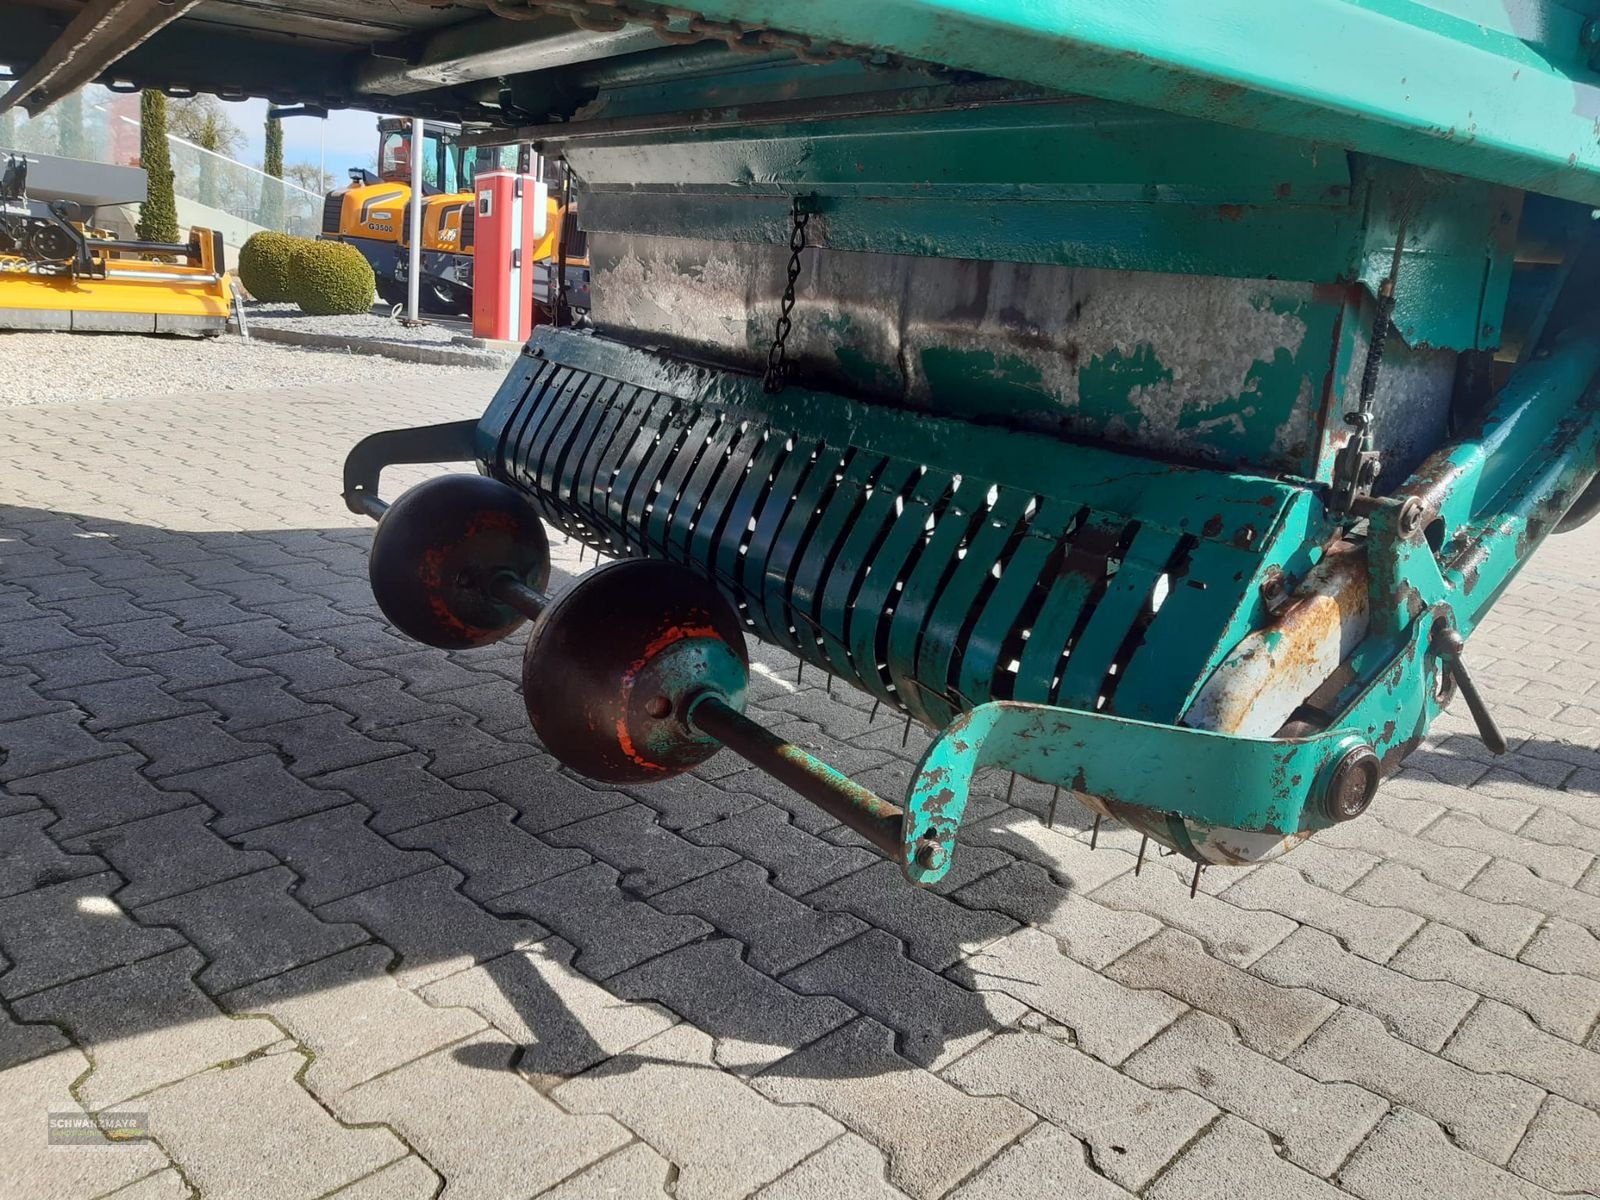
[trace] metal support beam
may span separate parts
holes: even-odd
[[[90,0],[43,55],[0,98],[0,113],[20,105],[31,115],[36,115],[56,100],[92,81],[119,59],[194,7],[198,0]]]
[[[571,64],[659,48],[663,42],[649,26],[629,25],[610,32],[576,29],[567,17],[546,15],[530,22],[509,22],[493,17],[443,29],[428,39],[415,61],[375,56],[357,74],[357,89],[363,93],[388,96],[407,95],[476,81],[567,66]]]

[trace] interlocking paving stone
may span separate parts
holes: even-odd
[[[1098,971],[1162,929],[1162,922],[1144,913],[1105,906],[1064,887],[1037,864],[1024,862],[1011,864],[952,892],[951,898],[965,907],[996,910],[1037,928],[1055,938],[1068,956]]]
[[[936,1197],[984,1163],[1033,1123],[1034,1117],[1007,1099],[969,1095],[940,1077],[914,1067],[894,1051],[892,1031],[864,1016],[791,1056],[756,1078],[755,1085],[768,1096],[787,1105],[815,1104],[884,1151],[888,1157],[888,1181],[914,1197]]]
[[[845,1195],[855,1200],[907,1200],[905,1194],[887,1181],[885,1160],[882,1154],[860,1136],[847,1132],[759,1191],[756,1200],[834,1200]]]
[[[0,1073],[32,1060],[69,1048],[68,1040],[57,1027],[51,1024],[35,1024],[15,1021],[4,1008],[0,1006]],[[0,958],[0,967],[4,966],[4,960]]]
[[[640,1200],[667,1200],[673,1195],[670,1182],[677,1177],[672,1165],[643,1142],[634,1142],[541,1195],[541,1200],[616,1200],[636,1197]]]
[[[357,922],[402,956],[393,973],[408,988],[429,982],[543,938],[548,930],[530,920],[492,916],[457,891],[460,873],[443,866],[388,883],[318,908],[317,915],[325,920]]]
[[[1600,1053],[1570,1043],[1538,1028],[1528,1016],[1508,1006],[1485,1000],[1474,1011],[1443,1050],[1443,1056],[1476,1072],[1504,1071],[1593,1110],[1600,1109]]]
[[[69,1093],[69,1086],[90,1067],[88,1060],[78,1050],[64,1050],[6,1070],[0,1093],[0,1125],[12,1132],[0,1154],[0,1196],[46,1200],[101,1196],[135,1183],[169,1166],[169,1159],[151,1142],[112,1146],[100,1139],[93,1145],[51,1146],[46,1141],[46,1114],[80,1115],[83,1111]]]
[[[1023,929],[967,959],[952,975],[975,990],[1002,992],[1072,1029],[1080,1046],[1105,1062],[1120,1063],[1185,1010],[1185,1004],[1160,991],[1124,985],[1067,957],[1054,939],[1037,930]]]
[[[908,887],[900,870],[896,865],[883,861],[806,896],[807,902],[825,909],[848,912],[897,936],[905,943],[908,956],[932,970],[941,970],[970,953],[993,942],[1015,929],[1016,923],[1004,915],[991,911],[967,909],[933,890]],[[962,887],[959,877],[944,881],[940,886],[955,891]]]
[[[236,763],[261,752],[259,747],[239,740],[225,731],[213,713],[204,713],[137,725],[118,732],[119,739],[131,744],[149,760],[144,772],[154,780],[161,781],[171,777]]]
[[[676,949],[608,980],[607,989],[623,999],[658,1001],[715,1038],[714,1060],[721,1066],[741,1074],[751,1074],[859,1015],[856,1010],[831,995],[811,994],[835,989],[798,986],[790,977],[779,983],[744,962],[741,944],[728,938],[718,938]]]
[[[1332,935],[1354,953],[1377,962],[1384,962],[1425,923],[1421,916],[1398,908],[1373,906],[1312,884],[1290,867],[1270,862],[1255,869],[1222,893],[1222,898],[1241,907],[1276,912]]]
[[[675,947],[697,940],[711,931],[710,925],[690,917],[669,915],[633,897],[618,886],[616,871],[598,862],[592,866],[571,871],[534,886],[503,895],[489,904],[492,911],[510,916],[525,915],[542,923],[580,949],[576,965],[592,978],[602,979]]]
[[[301,877],[293,892],[301,903],[314,907],[441,865],[439,859],[430,853],[401,850],[366,827],[371,811],[359,804],[351,804],[238,834],[235,840],[241,846],[268,852]]]
[[[385,1129],[343,1127],[296,1082],[294,1075],[306,1062],[300,1053],[272,1053],[231,1069],[212,1069],[156,1091],[140,1100],[149,1113],[150,1131],[202,1192],[248,1200],[320,1196],[407,1155],[406,1146]]]
[[[1402,1108],[1392,1111],[1340,1172],[1339,1181],[1343,1188],[1366,1200],[1490,1200],[1547,1200],[1552,1194],[1452,1144],[1442,1129],[1428,1119]]]
[[[943,1079],[975,1095],[1009,1097],[1090,1145],[1097,1170],[1127,1189],[1140,1190],[1217,1115],[1216,1107],[1184,1089],[1151,1089],[1045,1032],[1001,1033],[943,1072]]]
[[[874,857],[870,851],[834,845],[805,831],[791,821],[790,814],[772,805],[760,803],[717,822],[698,826],[685,836],[696,843],[726,847],[769,870],[773,886],[797,897],[872,864]]]
[[[315,789],[336,789],[338,804],[353,796],[374,813],[369,823],[374,832],[385,835],[495,803],[496,797],[485,791],[474,790],[460,781],[446,782],[429,772],[426,755],[406,753],[346,770],[330,772],[316,778]]]
[[[552,1097],[571,1112],[612,1114],[680,1168],[675,1194],[684,1200],[742,1197],[782,1174],[840,1134],[840,1126],[824,1114],[801,1103],[773,1104],[747,1085],[714,1067],[712,1038],[688,1026],[679,1025],[554,1090]],[[737,1130],[738,1152],[728,1152],[731,1130]]]
[[[1509,1166],[1514,1172],[1554,1192],[1600,1194],[1600,1115],[1557,1096],[1549,1096],[1535,1118]]]
[[[107,1200],[194,1200],[197,1194],[182,1177],[176,1168],[167,1168],[147,1176],[108,1195]]]
[[[634,804],[584,821],[550,830],[542,836],[552,845],[578,848],[621,871],[620,884],[625,890],[648,897],[710,873],[737,860],[735,854],[723,848],[699,846],[658,825],[654,811],[642,805]]]
[[[1475,942],[1496,953],[1514,956],[1529,940],[1541,921],[1541,914],[1533,908],[1509,903],[1488,902],[1433,883],[1412,868],[1385,862],[1349,890],[1352,897],[1370,904],[1400,908],[1467,933]]]
[[[0,783],[10,783],[34,775],[58,770],[112,755],[127,749],[118,743],[100,739],[86,730],[83,725],[86,715],[81,710],[67,709],[0,723]]]
[[[136,921],[112,898],[124,881],[114,873],[104,872],[44,887],[0,901],[0,947],[12,962],[9,970],[0,975],[0,996],[12,999],[180,947],[183,939],[175,930],[148,927]]]
[[[951,1194],[951,1200],[1035,1200],[1040,1194],[1072,1200],[1129,1200],[1134,1194],[1091,1169],[1084,1142],[1066,1132],[1042,1122]]]
[[[1291,1066],[1320,1080],[1354,1083],[1427,1115],[1447,1128],[1457,1143],[1494,1162],[1505,1163],[1542,1100],[1539,1089],[1513,1077],[1464,1069],[1444,1059],[1430,1055],[1392,1037],[1373,1016],[1344,1008],[1287,1061]]]
[[[476,790],[479,794],[487,793],[519,811],[518,823],[536,835],[558,827],[572,824],[635,803],[626,793],[591,788],[560,773],[547,769],[541,759],[525,759],[520,761],[462,773],[451,778],[450,782],[455,788]]]
[[[429,1165],[416,1155],[409,1155],[373,1173],[330,1194],[331,1200],[436,1200],[444,1181]]]
[[[360,946],[226,994],[220,1000],[233,1014],[268,1014],[315,1055],[304,1078],[313,1091],[327,1099],[434,1050],[462,1040],[484,1028],[485,1020],[465,1008],[435,1007],[399,985],[386,971],[395,955],[386,946]]]
[[[937,1071],[1022,1015],[1023,1004],[995,992],[973,992],[908,960],[899,941],[881,930],[871,929],[783,976],[782,983],[800,992],[818,996],[834,996],[897,1032],[897,1051],[915,1064]]]
[[[474,900],[485,901],[587,865],[594,860],[582,850],[552,847],[514,823],[517,811],[506,805],[494,804],[396,832],[388,839],[397,846],[430,850],[462,873],[461,891]]]
[[[1267,1134],[1234,1116],[1226,1114],[1144,1194],[1151,1200],[1334,1200],[1343,1195],[1338,1189],[1278,1157]]]
[[[691,914],[711,923],[746,946],[750,965],[775,977],[867,928],[862,920],[846,913],[819,910],[811,906],[815,898],[797,901],[769,884],[765,870],[755,863],[740,862],[650,899],[652,907],[666,913]]]
[[[1542,1027],[1571,1040],[1580,1040],[1600,1016],[1600,982],[1577,975],[1554,974],[1484,950],[1470,943],[1462,933],[1430,924],[1390,962],[1395,969],[1421,979],[1445,979],[1527,1011]]]
[[[1187,1014],[1124,1064],[1125,1073],[1153,1087],[1186,1088],[1281,1138],[1287,1158],[1317,1175],[1328,1176],[1338,1167],[1389,1107],[1387,1100],[1353,1085],[1320,1083],[1244,1046],[1228,1025],[1204,1013]]]
[[[1520,864],[1497,861],[1492,864],[1470,884],[1468,889],[1473,895],[1502,906],[1521,906],[1554,916],[1560,916],[1588,928],[1591,932],[1600,933],[1600,897],[1567,888],[1537,876]]]
[[[1430,841],[1450,846],[1465,846],[1481,851],[1484,866],[1492,858],[1521,863],[1543,878],[1570,885],[1576,882],[1595,860],[1595,852],[1569,845],[1549,844],[1538,841],[1525,827],[1515,835],[1498,830],[1472,818],[1458,814],[1448,814],[1427,829],[1424,836]],[[1456,886],[1464,886],[1468,880],[1463,880]]]
[[[86,850],[102,856],[129,882],[116,896],[119,903],[131,909],[214,883],[278,865],[270,854],[239,850],[208,828],[214,814],[206,805],[191,806],[104,829],[67,843],[70,848]],[[182,846],[182,853],[173,853],[174,846]]]
[[[1583,927],[1557,917],[1545,923],[1519,955],[1519,961],[1546,971],[1561,974],[1580,974],[1600,981],[1600,939]]]
[[[0,818],[0,847],[4,847],[4,856],[0,858],[0,898],[25,892],[37,887],[103,871],[107,864],[95,854],[69,853],[47,835],[46,830],[55,820],[55,814],[47,809],[33,809]]]
[[[1326,997],[1306,989],[1278,987],[1207,955],[1198,940],[1174,930],[1166,930],[1139,946],[1108,968],[1105,975],[1133,987],[1155,988],[1233,1024],[1247,1045],[1279,1058],[1304,1041],[1338,1006]]]
[[[961,838],[972,844],[994,847],[1042,866],[1071,891],[1089,893],[1136,867],[1134,856],[1102,843],[1097,851],[1072,836],[1070,830],[1046,827],[1034,815],[1012,807],[986,819],[963,824]]]
[[[173,926],[205,954],[209,962],[199,976],[200,985],[212,996],[316,960],[369,939],[367,932],[357,926],[320,920],[288,894],[296,878],[287,868],[277,867],[214,884],[142,907],[136,914],[143,923]]]
[[[1452,983],[1417,979],[1349,952],[1328,934],[1303,926],[1253,965],[1251,972],[1280,986],[1307,988],[1377,1016],[1393,1034],[1432,1053],[1438,1051],[1477,1001],[1476,994]]]
[[[554,768],[552,761],[542,756],[532,743],[497,738],[479,729],[468,714],[458,712],[454,715],[443,716],[373,733],[372,737],[382,737],[425,752],[429,757],[429,770],[442,778],[453,779],[464,774],[477,774],[487,765],[495,764],[519,766],[524,779],[535,779]]]
[[[282,1039],[282,1032],[268,1020],[237,1021],[228,1019],[197,987],[192,978],[206,963],[193,949],[183,948],[32,995],[15,1003],[18,1014],[26,1020],[55,1022],[65,1027],[93,1059],[94,1068],[78,1087],[77,1095],[93,1110],[114,1106],[127,1098],[246,1055]]]
[[[574,947],[553,936],[533,945],[490,960],[422,987],[420,994],[432,1004],[474,1010],[523,1049],[516,1069],[544,1092],[674,1025],[678,1018],[655,1003],[624,1001],[573,969]]]
[[[257,754],[244,760],[166,777],[160,781],[162,789],[183,789],[175,794],[186,804],[199,797],[218,813],[210,827],[219,835],[232,836],[261,827],[350,803],[350,796],[325,786],[312,787],[289,773],[274,754]]]
[[[266,744],[274,750],[291,772],[302,778],[308,778],[404,753],[408,745],[400,740],[380,740],[380,736],[362,734],[354,729],[352,719],[346,714],[331,711],[241,730],[236,737],[245,744]]]
[[[1096,903],[1118,909],[1142,911],[1160,919],[1165,924],[1198,937],[1212,956],[1231,964],[1245,968],[1295,931],[1295,922],[1280,915],[1237,907],[1200,892],[1191,898],[1181,887],[1175,887],[1165,871],[1152,876],[1121,875],[1091,894]]]

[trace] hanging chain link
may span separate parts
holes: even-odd
[[[801,272],[801,254],[807,244],[806,232],[815,197],[795,196],[791,210],[790,257],[787,270],[787,281],[763,379],[763,390],[771,395],[781,392],[786,385],[790,365],[787,357],[786,342],[792,328],[792,311],[796,303],[795,286]]]

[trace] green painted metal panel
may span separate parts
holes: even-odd
[[[878,0],[812,0],[801,8],[781,0],[702,0],[695,6],[707,16],[787,29],[986,74],[1337,146],[1589,203],[1600,203],[1600,141],[1594,134],[1600,96],[1582,35],[1586,15],[1561,3],[1521,3],[1499,10],[1481,0],[1297,0],[1291,9],[1270,0],[1149,0],[1115,5],[1092,0]]]

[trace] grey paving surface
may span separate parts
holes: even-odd
[[[1039,824],[1046,793],[985,777],[949,883],[918,893],[819,813],[725,757],[654,791],[598,788],[557,769],[527,730],[516,693],[520,643],[453,655],[417,648],[382,625],[364,580],[369,530],[336,499],[341,456],[367,430],[478,414],[494,380],[441,371],[428,388],[313,387],[9,410],[0,428],[0,1197],[716,1197],[1154,1197],[1525,1198],[1600,1192],[1600,526],[1552,542],[1471,644],[1471,661],[1515,748],[1492,760],[1453,713],[1364,818],[1268,867],[1207,874],[1191,903],[1180,863],[1158,859],[1135,878],[1129,838],[1107,829],[1091,854],[1085,813],[1068,802],[1054,831]],[[880,787],[898,792],[921,745],[856,698],[762,650],[753,683],[757,715]],[[47,1147],[47,1111],[146,1112],[153,1140],[133,1146]],[[559,584],[579,568],[572,548],[558,548]],[[411,468],[386,481],[391,492],[427,473]]]

